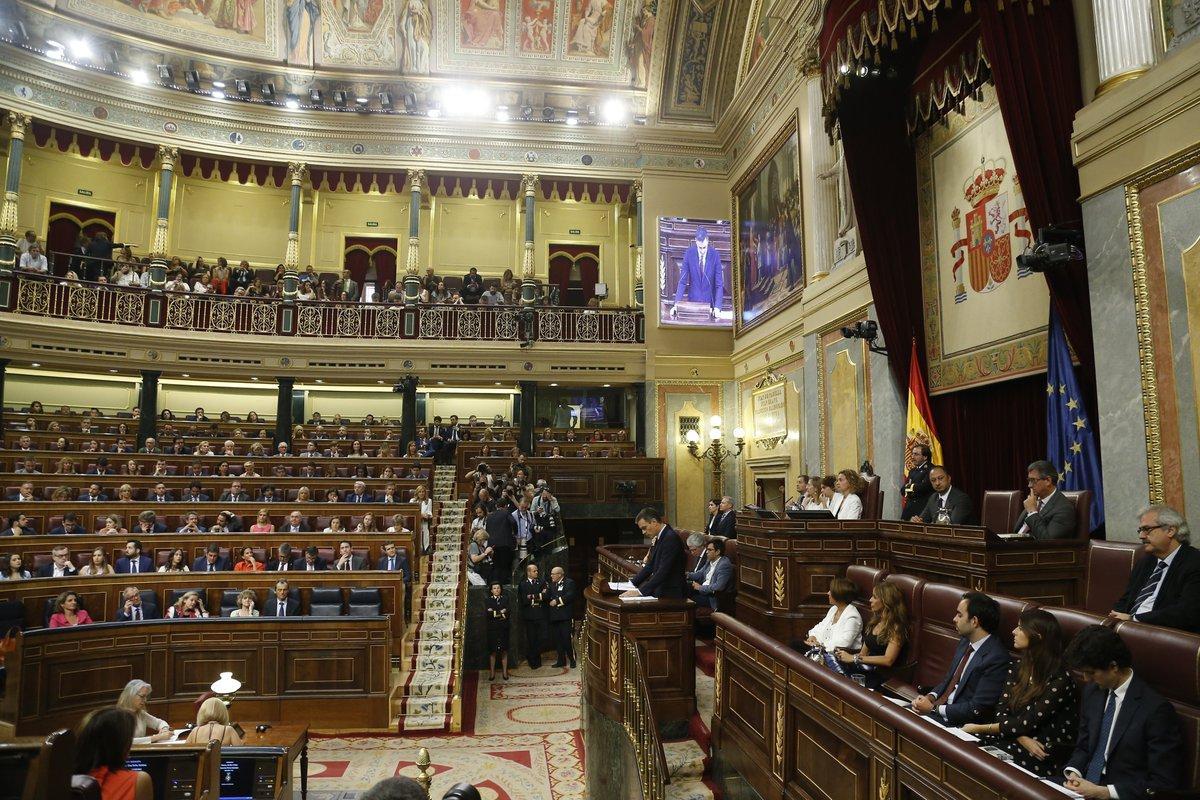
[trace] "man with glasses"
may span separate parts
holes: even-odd
[[[706,564],[686,576],[690,584],[690,596],[698,603],[705,603],[715,610],[718,606],[717,595],[728,588],[733,578],[732,563],[724,557],[725,543],[723,539],[715,538],[708,541],[705,546]]]
[[[1027,470],[1029,493],[1024,502],[1024,510],[1016,522],[1015,532],[1040,540],[1063,539],[1073,538],[1076,532],[1076,514],[1074,506],[1056,487],[1059,476],[1056,468],[1049,461],[1039,460],[1030,464]]]
[[[1190,529],[1182,515],[1166,505],[1151,505],[1140,513],[1137,531],[1146,555],[1134,568],[1125,591],[1108,616],[1113,619],[1134,621],[1200,633],[1200,553],[1190,543]]]

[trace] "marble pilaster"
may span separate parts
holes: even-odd
[[[1100,83],[1096,91],[1097,96],[1126,81],[1137,77],[1154,65],[1157,59],[1151,0],[1094,0],[1093,5],[1096,51]]]

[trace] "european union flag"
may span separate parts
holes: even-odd
[[[1059,470],[1061,477],[1059,487],[1069,491],[1091,489],[1094,496],[1091,511],[1090,530],[1094,530],[1104,523],[1102,476],[1095,432],[1076,379],[1065,335],[1056,310],[1051,304],[1048,338],[1047,413],[1048,458]]]

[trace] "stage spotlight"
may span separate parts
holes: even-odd
[[[505,105],[501,105],[496,107],[495,117],[498,122],[508,122],[510,118],[509,108]]]
[[[271,82],[264,82],[260,88],[260,93],[263,100],[269,102],[273,102],[276,97],[274,84]]]
[[[483,89],[452,86],[443,91],[441,95],[441,105],[447,116],[477,117],[488,113],[491,104],[489,95]]]
[[[555,116],[555,109],[550,106],[545,106],[542,111],[542,119],[548,122],[554,120]]]
[[[214,89],[222,90],[227,87],[225,81],[215,80],[211,82]]]
[[[522,119],[527,120],[531,120],[534,114],[534,110],[532,106],[526,105],[521,107],[521,115]]]
[[[411,93],[405,93],[403,96],[403,102],[406,112],[411,114],[417,112],[417,104],[415,94]]]
[[[300,107],[300,103],[297,97],[290,95],[285,99],[285,107],[291,110],[298,110]]]
[[[850,64],[844,63],[839,66],[839,73],[843,75],[849,74],[850,70]]]
[[[132,69],[129,73],[129,77],[132,82],[139,85],[145,85],[149,83],[149,77],[145,71],[141,69]]]
[[[568,109],[566,113],[565,123],[569,126],[573,127],[579,125],[579,115],[577,110],[573,109]]]
[[[323,105],[322,93],[320,89],[312,88],[309,92],[309,96],[311,104],[319,107]]]
[[[90,44],[85,39],[75,39],[70,44],[71,53],[73,58],[80,61],[91,59],[93,54]]]
[[[602,109],[602,120],[607,124],[615,125],[624,124],[628,118],[628,108],[625,102],[618,98],[611,98],[604,102]]]
[[[55,40],[50,39],[45,41],[46,56],[54,60],[60,60],[64,57],[65,49],[62,44]]]
[[[159,80],[164,83],[174,84],[173,70],[169,65],[161,64],[158,67]]]
[[[378,97],[381,108],[387,111],[393,110],[393,99],[391,93],[386,91],[378,92]]]
[[[345,108],[347,103],[347,93],[343,90],[335,90],[332,95],[334,104],[337,108]]]
[[[366,106],[370,103],[369,97],[363,96],[357,96],[355,99],[356,103],[361,106]]]

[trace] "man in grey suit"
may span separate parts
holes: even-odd
[[[921,513],[912,517],[911,521],[928,524],[938,523],[956,525],[970,524],[973,514],[973,505],[969,496],[963,491],[952,485],[952,479],[945,467],[938,464],[929,469],[928,478],[933,491]]]
[[[733,579],[733,568],[731,562],[724,556],[725,540],[713,537],[706,545],[707,564],[702,568],[690,573],[686,577],[690,585],[690,595],[694,602],[708,604],[712,609],[717,609],[717,595],[729,587]]]
[[[343,270],[341,278],[337,285],[338,295],[338,299],[345,294],[345,299],[349,301],[354,302],[358,300],[360,295],[360,289],[358,283],[352,279],[351,274],[349,270]]]
[[[1039,460],[1030,464],[1027,471],[1030,492],[1024,503],[1024,510],[1018,519],[1015,528],[1015,533],[1026,534],[1038,540],[1064,539],[1074,538],[1076,531],[1076,513],[1074,504],[1057,489],[1058,471],[1050,461]]]

